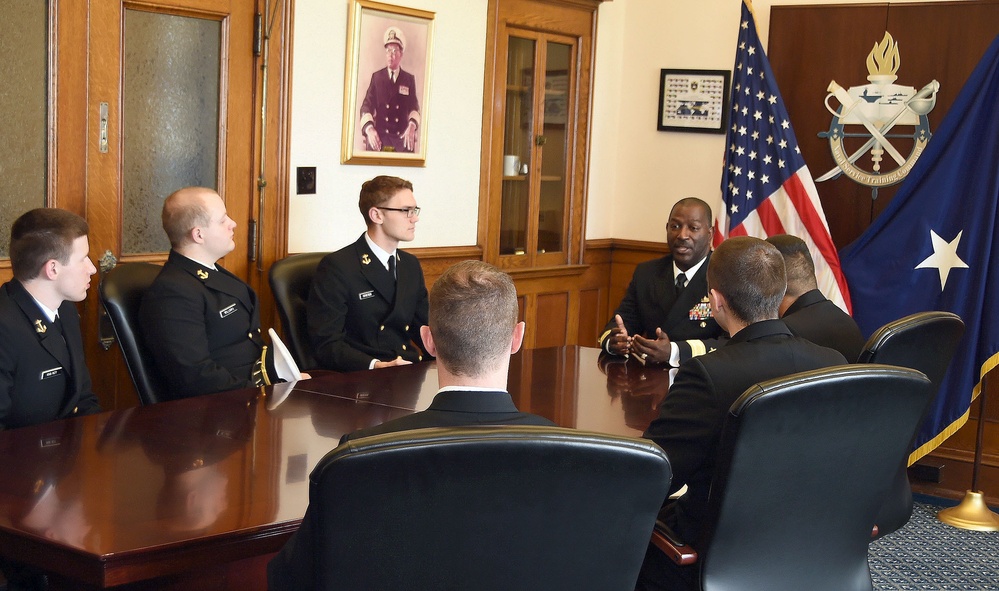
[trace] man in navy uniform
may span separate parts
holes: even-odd
[[[624,297],[599,340],[600,347],[607,353],[617,356],[633,355],[645,363],[668,364],[674,368],[690,357],[702,354],[720,346],[724,333],[712,316],[707,296],[706,272],[711,254],[712,218],[710,207],[700,199],[689,197],[677,202],[672,209],[666,227],[670,255],[637,265]]]
[[[86,221],[73,213],[53,208],[42,208],[29,211],[18,218],[11,227],[10,258],[14,278],[0,287],[0,430],[27,426],[102,410],[92,390],[90,374],[85,363],[79,316],[74,302],[83,301],[90,286],[90,278],[97,271],[89,258],[88,226]]]
[[[674,501],[668,498],[660,516],[682,540],[697,549],[708,513],[708,498],[720,436],[729,408],[747,388],[757,383],[803,371],[844,364],[846,360],[840,353],[795,336],[778,317],[779,306],[786,289],[786,275],[781,254],[774,246],[758,238],[742,236],[727,239],[714,251],[707,272],[709,298],[715,319],[732,337],[718,350],[684,361],[658,410],[658,418],[651,423],[643,436],[656,442],[668,455],[673,474],[670,493],[687,485],[687,492]],[[650,543],[636,589],[642,591],[678,591],[697,589],[698,565],[678,566]]]
[[[360,110],[360,125],[366,148],[373,151],[415,152],[419,137],[419,129],[421,122],[420,109],[415,77],[401,68],[406,41],[403,32],[393,25],[386,30],[383,41],[385,50],[387,67],[373,73]]]
[[[453,427],[475,425],[527,425],[554,426],[551,421],[543,417],[518,411],[507,389],[510,359],[523,343],[525,323],[517,321],[519,312],[515,285],[509,276],[492,265],[479,261],[463,261],[447,269],[434,284],[429,297],[430,303],[428,324],[420,328],[429,351],[436,355],[438,378],[440,389],[428,409],[343,435],[340,443],[379,434],[431,427]],[[310,504],[318,499],[312,499],[300,527],[268,566],[268,588],[273,591],[292,589],[299,591],[316,588],[314,533],[322,530],[317,511]],[[321,461],[315,473],[324,469]]]
[[[422,269],[416,256],[397,249],[400,242],[413,240],[420,212],[410,182],[397,177],[379,176],[362,184],[358,206],[368,227],[357,241],[323,258],[316,271],[307,305],[307,327],[316,358],[322,368],[339,371],[372,369],[424,360],[425,352],[419,328],[427,323],[428,297]]]
[[[235,248],[233,237],[236,224],[227,214],[224,202],[215,190],[199,187],[188,187],[171,194],[164,202],[162,221],[172,247],[164,267],[143,297],[140,309],[140,322],[145,342],[154,343],[154,366],[168,387],[170,397],[179,398],[269,384],[280,380],[273,363],[273,356],[267,349],[261,335],[257,295],[249,285],[216,263]]]
[[[782,234],[768,237],[767,241],[774,245],[781,253],[784,259],[787,276],[787,290],[780,306],[781,318],[794,335],[803,337],[817,344],[840,351],[849,362],[856,362],[865,345],[865,340],[856,322],[844,311],[825,297],[818,288],[813,260],[805,242],[797,236]]]

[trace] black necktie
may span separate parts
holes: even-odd
[[[388,270],[394,281],[396,278],[396,262],[395,255],[391,255],[388,261]]]
[[[54,342],[59,354],[65,359],[70,359],[70,353],[68,348],[68,344],[63,333],[63,325],[60,318],[57,314],[54,320],[51,324],[51,328],[53,329],[53,337],[59,337]],[[71,367],[66,367],[65,369],[67,373],[72,373]]]
[[[678,295],[684,288],[686,284],[687,280],[685,274],[681,272],[677,275],[675,283],[676,291]]]

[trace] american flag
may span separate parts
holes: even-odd
[[[801,154],[768,60],[759,39],[753,15],[744,1],[733,76],[731,125],[727,131],[725,167],[722,178],[723,210],[716,217],[714,242],[716,246],[726,237],[745,235],[763,238],[777,234],[791,234],[802,238],[808,245],[815,263],[818,286],[825,296],[849,313],[851,309],[848,289],[815,186]]]

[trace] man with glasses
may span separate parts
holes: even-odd
[[[419,332],[428,319],[428,293],[419,259],[398,249],[399,243],[413,240],[420,212],[410,182],[397,177],[380,176],[363,183],[358,205],[368,227],[356,242],[324,257],[317,268],[307,306],[307,325],[314,352],[322,368],[340,371],[353,371],[407,364],[429,358]]]

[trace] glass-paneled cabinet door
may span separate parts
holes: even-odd
[[[565,212],[569,197],[567,180],[570,174],[568,167],[568,145],[570,122],[570,83],[573,60],[573,46],[564,43],[548,42],[546,49],[543,94],[543,123],[541,136],[543,148],[540,152],[540,179],[537,242],[536,247],[540,262],[547,258],[540,255],[563,252],[567,228]]]
[[[571,197],[570,143],[573,136],[576,57],[573,39],[511,28],[507,41],[507,60],[502,163],[502,196],[500,216],[499,256],[503,267],[514,268],[566,264],[567,212]]]
[[[500,255],[526,256],[528,250],[528,227],[530,204],[530,189],[529,184],[534,130],[534,82],[535,60],[538,43],[533,39],[511,36],[509,40],[506,83],[506,115],[504,127],[504,146],[502,168],[502,198],[500,234]]]

